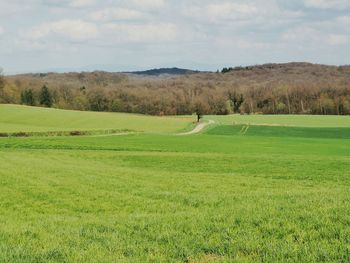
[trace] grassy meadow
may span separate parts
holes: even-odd
[[[30,107],[14,105],[0,105],[0,132],[35,132],[70,131],[108,130],[114,129],[127,130],[138,132],[151,132],[172,133],[181,130],[185,130],[189,128],[193,119],[189,117],[157,117],[133,114],[116,113],[94,112],[73,111],[34,107]]]
[[[173,134],[190,128],[193,118],[158,118],[133,115],[86,113],[0,105],[0,128],[1,132],[91,129],[128,129],[145,132],[120,136],[0,138],[0,262],[350,262],[350,117],[292,116],[249,116],[205,117],[218,121],[201,133],[188,136],[177,136]],[[246,125],[247,118],[250,124],[271,124],[267,126]],[[237,121],[237,125],[232,125],[232,117]],[[240,125],[236,118],[242,118]]]
[[[311,127],[322,127],[326,128],[333,127],[346,127],[350,128],[350,120],[349,116],[321,115],[253,115],[243,115],[235,114],[237,115],[217,116],[205,116],[205,119],[210,119],[222,124],[236,125],[243,124],[255,125],[274,126],[288,126]]]

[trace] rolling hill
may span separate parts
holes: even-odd
[[[126,72],[129,73],[137,75],[152,76],[170,75],[175,76],[193,74],[200,73],[200,71],[178,68],[174,67],[172,68],[165,68],[153,69],[142,71]]]
[[[184,130],[191,125],[192,117],[157,117],[133,114],[113,113],[88,112],[63,110],[13,105],[4,105],[0,104],[0,132],[35,132],[58,131],[69,131],[102,130],[114,129],[118,130],[130,130],[138,132],[159,132],[170,133]]]

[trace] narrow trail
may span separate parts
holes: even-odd
[[[215,121],[211,120],[209,120],[209,121],[205,123],[201,123],[197,125],[194,129],[188,132],[180,133],[176,135],[180,136],[184,136],[191,135],[199,133],[205,128],[210,125],[215,123]]]
[[[10,136],[0,136],[0,140],[2,138],[8,138],[15,137],[19,138],[38,137],[105,137],[120,136],[133,135],[143,133],[141,132],[129,131],[131,132],[119,132],[113,133],[93,134],[85,134],[77,135],[75,136],[66,134],[62,135],[50,135],[40,136],[40,133],[39,133],[35,135],[31,135],[17,136],[19,135],[14,136],[8,135]],[[208,122],[206,122],[200,123],[196,125],[193,130],[187,132],[174,134],[180,136],[184,136],[196,134],[200,133],[202,130],[208,126],[217,123],[213,120],[208,120]],[[47,132],[43,132],[44,135]]]

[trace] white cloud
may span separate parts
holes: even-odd
[[[322,9],[328,9],[341,10],[350,8],[350,1],[348,0],[305,0],[305,5],[306,7]]]
[[[0,26],[0,34],[1,36],[4,32],[4,29]]]
[[[249,18],[257,14],[258,10],[256,6],[249,4],[242,4],[232,3],[226,2],[228,3],[212,4],[208,5],[207,8],[208,15],[213,19],[215,19],[219,17],[221,17],[229,19],[244,19]]]
[[[340,16],[342,17],[337,17],[336,22],[339,23],[340,23],[346,26],[350,26],[350,16]]]
[[[87,44],[106,45],[110,45],[132,43],[157,44],[173,42],[177,40],[179,31],[176,25],[167,23],[159,24],[136,24],[114,23],[102,23],[98,25],[80,20],[61,20],[55,22],[44,24],[34,28],[24,34],[24,42],[28,39],[38,43],[38,46],[41,46],[42,42],[57,43],[65,43],[61,41],[57,41],[57,37],[69,40],[77,41],[88,40]]]
[[[282,35],[282,39],[287,43],[295,44],[299,44],[307,46],[308,45],[326,45],[330,46],[343,45],[350,43],[350,35],[342,34],[331,33],[331,32],[328,33],[316,27],[315,28],[311,27],[303,26],[305,27],[300,27],[288,30]]]
[[[178,30],[176,26],[172,24],[146,24],[138,25],[116,24],[106,24],[103,29],[105,36],[109,36],[114,42],[121,43],[129,42],[136,43],[152,43],[156,44],[161,43],[175,41],[178,35]]]
[[[350,37],[349,35],[335,34],[331,34],[328,38],[327,42],[331,45],[345,45],[349,43],[350,41]]]
[[[239,4],[239,3],[224,2],[224,3],[211,4],[204,6],[194,6],[185,9],[184,13],[189,16],[195,18],[208,20],[212,22],[219,22],[225,20],[242,20],[251,18],[259,13],[258,8],[254,5],[246,3]]]
[[[349,59],[350,35],[350,16],[347,12],[350,7],[350,0],[298,0],[292,1],[272,0],[66,0],[0,0],[0,23],[3,27],[0,44],[3,52],[16,56],[23,50],[33,54],[35,61],[42,59],[43,63],[49,63],[51,54],[63,55],[68,51],[80,58],[79,61],[83,66],[90,57],[92,65],[97,61],[107,63],[117,57],[124,58],[127,63],[139,64],[141,52],[152,64],[156,60],[166,62],[180,60],[199,60],[220,63],[224,61],[244,61],[236,63],[256,63],[260,61],[320,58],[331,59],[339,64]],[[15,67],[22,62],[18,59],[4,57],[9,65]],[[227,52],[230,48],[238,52]],[[62,64],[67,63],[62,57]]]
[[[70,1],[69,5],[72,7],[76,7],[77,8],[91,6],[95,4],[97,2],[94,0],[74,0]]]
[[[312,42],[319,42],[322,38],[322,33],[315,29],[310,27],[299,27],[288,30],[282,34],[282,39],[287,42],[293,42],[303,44],[309,44]]]
[[[219,24],[229,26],[232,28],[245,27],[253,26],[253,29],[264,28],[266,29],[297,20],[305,16],[304,12],[301,10],[289,10],[281,9],[274,0],[265,0],[264,2],[260,1],[248,1],[216,2],[205,5],[199,5],[199,4],[190,6],[184,5],[182,13],[191,19],[195,19],[202,23]]]
[[[71,20],[67,19],[54,22],[43,24],[39,26],[32,29],[24,35],[32,39],[42,39],[50,35],[55,35],[68,38],[74,40],[84,40],[89,39],[96,38],[98,34],[97,28],[95,24],[87,22],[80,20]]]
[[[15,0],[10,1],[0,0],[0,19],[4,19],[8,17],[10,18],[13,17],[26,17],[26,15],[31,13],[33,9],[33,6],[31,2],[30,4],[30,0],[26,1],[25,4],[23,2],[21,3]]]
[[[138,8],[150,10],[159,9],[165,6],[165,1],[163,0],[130,0],[130,3],[134,5],[134,6]]]
[[[79,8],[88,7],[96,4],[96,0],[39,0],[45,5],[49,5],[61,7],[68,7]]]
[[[215,45],[225,49],[230,48],[235,48],[243,50],[249,50],[249,49],[253,50],[257,50],[270,49],[272,45],[270,43],[258,42],[248,38],[244,37],[236,37],[232,36],[234,37],[217,37],[212,40],[212,42],[216,44]]]
[[[40,51],[54,50],[57,51],[57,46],[60,46],[59,43],[45,43],[44,41],[32,39],[19,38],[15,40],[14,39],[13,43],[16,47],[21,49],[22,50],[27,52]]]
[[[134,10],[126,8],[108,8],[110,9],[105,9],[97,11],[91,14],[91,18],[96,21],[104,21],[123,20],[131,20],[140,19],[145,17],[145,14],[136,10]]]

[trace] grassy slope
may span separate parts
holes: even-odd
[[[186,117],[179,118],[169,117],[154,117],[130,114],[89,112],[71,111],[13,105],[0,105],[0,132],[37,132],[54,131],[91,130],[122,129],[127,129],[136,131],[155,132],[175,132],[186,129],[194,118]]]
[[[306,138],[287,137],[277,133],[275,137],[260,135],[238,136],[199,135],[186,137],[151,135],[114,137],[6,138],[0,140],[0,261],[36,262],[41,261],[64,262],[122,262],[203,261],[213,259],[224,262],[240,261],[327,262],[348,262],[350,258],[350,139]]]
[[[264,125],[276,125],[289,126],[312,127],[350,127],[350,116],[323,116],[301,115],[229,115],[227,116],[205,116],[205,119],[211,119],[216,121],[222,124],[241,124]]]

